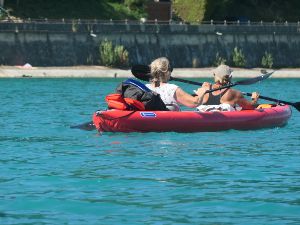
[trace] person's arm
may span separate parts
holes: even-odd
[[[205,82],[201,85],[203,86],[199,89],[197,90],[202,92],[203,90],[204,92],[208,90],[210,90],[212,85],[210,83],[206,82]],[[203,99],[201,104],[204,104],[208,101],[209,97],[209,93],[205,93],[207,94],[204,94]]]
[[[177,102],[188,107],[193,108],[199,106],[202,102],[203,96],[206,90],[202,88],[199,88],[196,93],[198,95],[194,96],[193,96],[187,93],[180,88],[178,87],[175,92],[175,98]]]
[[[252,100],[251,102],[244,98],[243,94],[241,92],[237,91],[236,94],[236,103],[244,109],[255,109],[256,107],[259,96],[260,95],[256,92],[253,92],[252,95]]]

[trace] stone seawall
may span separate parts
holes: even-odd
[[[0,22],[0,65],[21,65],[29,63],[35,66],[63,66],[86,65],[99,65],[99,43],[104,40],[109,40],[116,44],[122,44],[129,52],[130,64],[147,64],[157,57],[167,56],[175,67],[211,67],[215,61],[217,53],[230,64],[233,50],[236,46],[243,51],[249,68],[261,66],[261,60],[266,50],[273,55],[275,67],[300,67],[300,26],[296,24],[283,24],[279,25],[273,24],[237,24],[233,25],[223,24],[207,24],[197,25],[175,24],[132,24],[128,23],[116,24],[112,22],[103,23],[78,21],[74,22],[30,22],[17,23]]]

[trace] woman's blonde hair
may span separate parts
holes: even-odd
[[[169,60],[165,57],[155,59],[150,65],[151,69],[151,83],[152,81],[155,85],[155,87],[156,87],[160,86],[160,82],[161,82],[165,83],[169,81],[170,77],[170,65]]]

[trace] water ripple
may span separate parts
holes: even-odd
[[[300,224],[299,212],[300,208],[300,172],[299,168],[300,154],[300,114],[293,109],[293,115],[286,127],[251,131],[231,131],[212,133],[142,133],[122,134],[87,132],[68,128],[73,124],[79,124],[91,120],[92,112],[104,106],[104,96],[112,91],[120,80],[104,79],[1,79],[0,97],[4,106],[0,113],[0,191],[0,224],[170,224]],[[300,80],[273,79],[259,85],[264,91],[263,95],[276,96],[283,99],[295,99],[295,92],[286,93],[282,97],[279,86],[288,85],[291,89],[299,87]],[[184,89],[193,91],[191,86],[180,84]],[[245,87],[246,91],[251,91],[250,87]]]

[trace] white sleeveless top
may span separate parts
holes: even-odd
[[[174,111],[180,111],[180,107],[175,98],[175,91],[177,90],[178,86],[173,84],[169,84],[167,83],[158,87],[154,87],[150,84],[146,84],[146,85],[150,90],[155,92],[159,94],[162,100],[165,104],[169,110]]]

